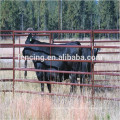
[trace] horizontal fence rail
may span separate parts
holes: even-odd
[[[38,71],[38,69],[24,68],[15,68],[15,70],[17,70],[22,71],[20,70],[27,71],[31,71],[44,72],[57,73],[64,73],[77,74],[85,74],[92,75],[92,72],[79,72],[71,71],[67,71],[53,70],[49,70],[39,69]],[[94,75],[109,75],[116,76],[120,76],[120,74],[116,73],[108,73],[98,72],[94,72]]]
[[[94,97],[84,96],[80,95],[82,96],[74,95],[63,94],[49,93],[38,92],[30,91],[25,91],[15,90],[15,93],[25,93],[34,94],[43,95],[56,96],[68,97],[81,98],[88,99],[92,99],[105,100],[118,101],[120,101],[120,99],[118,98],[110,98],[98,97]],[[8,92],[14,92],[11,90],[0,90],[0,92],[5,92],[3,93]]]
[[[94,43],[98,43],[111,42],[109,43],[114,42],[120,42],[120,40],[105,40],[107,41],[103,40],[95,40]],[[72,41],[64,41],[60,40],[62,41],[54,40],[54,43],[68,43]],[[83,43],[92,43],[92,41],[88,40],[90,41],[86,40],[88,41],[84,40],[78,40],[78,42]]]
[[[10,34],[0,34],[0,36],[8,36],[6,37],[11,36],[12,37],[14,35]],[[28,36],[30,34],[15,34],[15,36]],[[37,34],[37,36],[50,36],[50,34]]]
[[[45,81],[41,81],[29,80],[23,80],[17,79],[14,81],[19,82],[24,82],[37,83],[47,83],[51,84],[64,85],[70,85],[79,86],[92,87],[105,88],[113,88],[120,89],[120,86],[119,86],[113,85],[115,86],[109,85],[96,85],[92,86],[92,84],[85,84],[71,83],[58,82],[54,82],[50,81],[52,82]]]
[[[14,33],[89,33],[90,35],[91,31],[92,30],[52,30],[50,31],[14,31]]]
[[[72,48],[70,47],[77,48],[91,48],[90,44],[89,46],[87,45],[81,45],[83,46],[77,45],[56,45],[58,44],[54,45],[47,45],[45,44],[41,45],[33,44],[35,45],[31,44],[33,45],[29,44],[16,44],[13,46],[18,47],[23,47],[27,46],[25,47],[29,46],[42,47],[68,47]],[[120,48],[120,46],[94,46],[94,48],[116,48],[114,49]],[[11,47],[12,49],[13,45],[14,44],[0,44],[1,49],[2,48]]]

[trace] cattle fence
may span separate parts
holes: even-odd
[[[18,56],[15,55],[16,48],[19,52],[20,55],[21,53],[21,48],[25,47],[26,46],[48,47],[50,47],[50,55],[51,53],[51,48],[54,47],[65,47],[84,48],[91,48],[91,57],[93,53],[94,52],[92,52],[94,48],[98,48],[102,49],[98,52],[98,55],[112,55],[110,54],[116,55],[116,53],[119,57],[120,50],[119,52],[120,46],[119,47],[120,40],[100,40],[102,39],[95,40],[95,35],[98,34],[120,34],[120,30],[65,30],[45,31],[14,31],[0,30],[0,36],[5,42],[4,37],[11,37],[13,42],[13,43],[10,44],[6,43],[0,43],[0,48],[4,51],[5,48],[12,48],[12,55],[11,57],[5,56],[0,55],[0,60],[9,60],[11,59],[13,63],[13,67],[11,68],[2,67],[1,66],[0,71],[12,71],[12,75],[10,75],[14,77],[12,79],[6,78],[1,78],[0,81],[3,82],[12,82],[12,89],[10,90],[4,89],[3,91],[0,87],[0,92],[5,92],[3,93],[9,92],[13,92],[13,96],[15,92],[16,93],[22,93],[39,94],[46,95],[70,97],[80,97],[89,98],[93,100],[96,99],[105,100],[109,100],[120,101],[120,97],[99,97],[95,96],[95,88],[101,88],[116,89],[120,90],[120,84],[114,85],[105,85],[104,82],[108,81],[112,81],[112,82],[116,81],[119,83],[120,81],[120,69],[114,70],[104,70],[106,69],[100,70],[95,71],[95,65],[100,64],[110,64],[116,66],[116,67],[120,65],[120,61],[112,60],[64,60],[51,60],[51,62],[54,61],[63,61],[82,62],[90,62],[91,64],[91,68],[92,68],[91,72],[71,71],[48,70],[37,69],[31,68],[22,68],[21,65],[21,59],[19,59],[19,65],[17,68],[15,65],[15,61],[18,60]],[[16,75],[15,72],[17,71],[34,71],[56,73],[65,73],[78,74],[82,74],[91,75],[91,83],[87,84],[75,83],[64,82],[46,81],[37,81],[33,79],[16,79]],[[53,84],[70,86],[70,85],[87,87],[91,88],[91,96],[80,95],[76,94],[72,95],[68,94],[52,93],[31,91],[15,90],[15,82],[19,82],[36,83],[46,83]],[[60,35],[61,34],[89,34],[89,40],[76,40],[78,41],[82,44],[83,43],[89,43],[89,45],[79,45],[81,46],[73,45],[67,45],[57,44],[58,43],[64,43],[71,42],[71,40],[66,40],[54,39],[54,34],[56,34],[56,33]],[[49,40],[50,45],[42,44],[43,45],[33,44],[25,44],[21,43],[22,39],[21,40],[21,36],[28,36],[29,32],[30,33],[36,34],[36,36],[42,37],[47,37]],[[112,79],[112,80],[108,78],[104,80],[102,79],[95,79],[97,75],[102,76],[100,75],[107,76],[116,76],[117,80],[116,79]],[[100,51],[103,49],[116,49],[119,51]],[[118,45],[103,45],[105,43],[110,43],[115,44],[113,43],[118,43]],[[15,41],[16,41],[16,37],[19,39],[17,44]],[[96,44],[101,44],[102,42],[102,45],[95,45]],[[57,43],[55,45],[51,43]],[[19,76],[20,76],[21,73],[19,72]],[[102,84],[97,84],[99,83],[104,83]]]

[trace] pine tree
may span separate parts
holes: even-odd
[[[95,17],[96,13],[95,15],[95,10],[96,2],[94,1],[86,1],[85,4],[85,29],[94,29]]]
[[[19,13],[18,14],[20,18],[20,30],[26,30],[27,28],[26,29],[27,24],[26,20],[28,15],[27,15],[26,11],[27,12],[26,10],[27,6],[27,1],[19,1],[18,3],[19,7],[18,10],[19,8]]]
[[[48,29],[51,30],[58,30],[58,2],[56,1],[48,1],[48,10],[49,14],[48,23]]]
[[[40,26],[41,21],[40,23],[41,19],[40,14],[41,12],[40,7],[41,1],[35,1],[34,4],[35,12],[34,10],[35,14],[34,12],[34,17],[36,22],[35,23],[35,30],[40,30],[41,24]]]
[[[48,30],[48,21],[49,17],[48,10],[48,5],[47,1],[41,1],[40,7],[41,11],[41,29],[44,30]]]
[[[11,16],[12,12],[11,14],[12,11],[10,10],[11,6],[12,6],[10,1],[6,2],[5,1],[1,1],[1,29],[6,30],[10,30],[11,28],[11,23],[12,19],[11,21]]]
[[[34,19],[35,21],[34,16],[34,6],[32,1],[29,1],[27,4],[26,12],[27,10],[26,14],[27,12],[27,18],[26,23],[27,21],[26,25],[27,23],[27,28],[29,28],[29,27],[34,29],[35,28],[35,24],[33,23],[35,23]]]
[[[74,30],[79,29],[77,30],[84,29],[119,29],[119,24],[120,20],[119,15],[119,1],[117,0],[113,0],[105,1],[99,0],[97,3],[96,0],[90,1],[86,1],[84,0],[80,1],[76,0],[72,1],[67,1],[63,0],[60,3],[58,2],[62,0],[55,1],[48,1],[50,0],[42,1],[34,1],[30,0],[22,1],[16,1],[18,0],[10,1],[9,1],[4,0],[0,1],[0,15],[1,13],[0,20],[0,25],[1,29],[10,30],[25,30],[29,27],[31,27],[36,30],[55,30],[59,29],[68,30]],[[60,15],[60,28],[58,27],[59,19],[59,13]],[[60,14],[59,11],[59,6],[60,4]]]

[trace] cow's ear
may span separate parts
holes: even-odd
[[[28,38],[32,38],[32,34],[31,32],[28,36]]]

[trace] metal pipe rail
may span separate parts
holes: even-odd
[[[0,70],[13,70],[13,68],[0,68]]]
[[[98,43],[109,42],[120,42],[120,40],[105,40],[107,41],[103,40],[95,40],[94,43]],[[77,40],[78,42],[83,43],[93,43],[89,40],[90,41],[87,40]],[[60,41],[54,40],[54,43],[68,43],[72,41],[61,41],[63,40]]]
[[[15,93],[27,93],[32,94],[45,95],[55,96],[68,97],[78,98],[89,99],[94,99],[103,100],[116,101],[120,101],[120,99],[118,98],[112,98],[98,97],[93,97],[85,96],[81,95],[81,96],[70,94],[72,95],[68,94],[64,94],[52,93],[45,93],[41,92],[27,91],[15,90]],[[0,90],[0,92],[5,92],[3,93],[10,92],[14,92],[11,90]]]
[[[14,80],[12,79],[0,79],[1,82],[12,82]]]
[[[58,30],[44,31],[22,31],[18,30],[20,31],[12,30],[0,30],[0,32],[13,32],[14,31],[16,33],[91,33],[91,30]],[[110,29],[106,30],[94,30],[95,35],[97,33],[120,33],[120,30],[113,29],[109,30]]]
[[[85,46],[87,45],[81,45],[83,46],[77,45],[56,45],[58,44],[54,45],[50,45],[42,44],[44,45],[38,44],[40,45],[36,44],[32,45],[34,44],[22,44],[18,45],[20,44],[15,44],[15,47],[21,47],[30,46],[43,47],[68,47],[72,48],[70,47],[75,48],[91,48],[91,46],[89,45]],[[94,46],[94,48],[120,48],[120,46]]]
[[[120,52],[98,52],[98,54],[120,54]]]
[[[14,33],[86,33],[90,34],[91,32],[91,30],[52,30],[50,31],[14,31]]]
[[[94,80],[94,82],[102,82],[115,81],[120,81],[120,80],[106,79],[108,80]],[[0,79],[0,82],[12,82],[14,80],[12,79]],[[34,81],[39,81],[37,79]],[[24,79],[23,80],[24,82]],[[30,79],[30,81],[31,81],[31,80]],[[91,81],[92,83],[92,80]]]
[[[0,48],[13,48],[13,44],[0,44]]]
[[[44,44],[15,44],[15,47],[23,47],[27,46],[25,47],[29,46],[42,47],[62,47],[75,48],[91,48],[91,46],[87,46],[83,45],[85,46],[75,45],[61,45],[53,44],[55,45],[51,44],[48,45]]]
[[[72,48],[70,47],[77,48],[91,48],[91,46],[89,45],[81,45],[83,46],[77,45],[59,45],[55,44],[55,45],[50,44],[52,45],[41,44],[43,45],[39,44],[40,45],[36,44],[15,44],[15,47],[23,47],[27,46],[25,47],[29,46],[42,47],[68,47]],[[116,48],[114,49],[119,48],[120,48],[120,46],[94,46],[94,48]],[[2,48],[7,47],[11,47],[12,49],[13,45],[14,44],[0,44],[1,49]]]
[[[47,59],[44,59],[44,61],[63,61],[76,62],[93,62],[90,60],[62,60],[56,59],[52,60],[51,58],[51,60]],[[107,61],[97,60],[93,60],[94,63],[109,63],[120,64],[120,61]],[[13,59],[13,57],[0,57],[0,59]],[[33,60],[35,59],[33,58],[22,58],[22,60]],[[15,60],[17,60],[21,59],[21,57],[14,57]],[[37,58],[35,60],[42,60],[38,58]]]
[[[13,34],[0,34],[0,36],[4,36],[8,37],[11,36],[12,38]],[[15,36],[28,36],[30,34],[15,34]],[[38,35],[34,35],[37,36],[50,36],[50,34],[36,34]]]
[[[114,81],[118,81],[119,83],[120,80],[114,80],[116,79],[112,80],[114,79],[109,79],[105,80],[94,80],[94,82],[105,82]]]
[[[91,87],[104,88],[113,88],[120,89],[120,86],[112,85],[94,85],[94,86],[91,84],[86,84],[72,83],[58,82],[49,81],[51,82],[47,81],[39,81],[24,79],[25,80],[20,79],[16,79],[15,82],[23,82],[36,83],[46,83],[51,84],[64,85],[69,85],[80,86]]]
[[[0,32],[13,32],[15,30],[0,30]]]
[[[53,70],[48,70],[38,69],[24,68],[15,68],[15,70],[23,71],[21,70],[26,71],[31,71],[44,72],[57,73],[63,73],[66,74],[64,73],[75,74],[85,74],[92,75],[92,72],[81,72],[71,71],[67,71]],[[120,76],[120,74],[116,73],[108,73],[98,72],[94,72],[94,75],[109,75],[116,76]]]
[[[114,30],[110,29],[112,30],[94,30],[94,34],[101,33],[105,34],[104,33],[112,34],[116,33],[120,33],[120,30]]]

